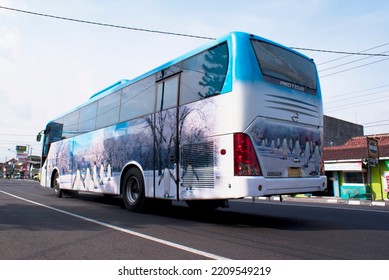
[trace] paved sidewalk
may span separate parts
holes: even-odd
[[[264,197],[256,198],[256,200],[261,200],[280,201],[282,198],[282,201],[308,202],[311,203],[319,203],[342,204],[355,205],[376,206],[389,207],[389,200],[375,200],[377,201],[366,200],[350,199],[350,200],[338,198],[336,197],[318,197],[314,196],[298,197],[293,197],[285,195],[281,196],[273,196],[269,198]]]

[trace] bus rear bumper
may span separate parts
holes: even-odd
[[[299,194],[316,192],[326,190],[327,180],[326,176],[315,177],[311,178],[301,178],[301,180],[296,180],[296,178],[280,178],[248,177],[243,177],[235,177],[233,187],[234,185],[235,195],[236,197],[240,197],[255,196],[253,197],[266,196],[288,194]]]

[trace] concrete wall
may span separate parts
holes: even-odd
[[[353,137],[360,136],[364,136],[363,126],[353,123],[342,120],[327,116],[324,116],[324,146],[337,146],[342,145],[346,142]]]

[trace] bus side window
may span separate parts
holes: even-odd
[[[121,95],[121,91],[116,92],[105,97],[104,97],[98,101],[97,109],[96,128],[100,128],[117,123],[119,119],[120,101]]]
[[[226,78],[228,67],[229,57],[227,44],[224,43],[216,47],[203,52],[188,59],[183,62],[183,72],[181,80],[180,97],[180,104],[186,104],[205,98],[220,94]]]
[[[78,125],[78,130],[77,128],[78,133],[85,133],[91,131],[95,129],[96,120],[97,108],[97,102],[94,102],[80,109],[80,113]]]
[[[150,114],[154,111],[155,93],[155,84],[153,75],[139,81],[134,84],[128,86],[122,90],[122,95],[120,113],[120,121],[124,121],[132,119],[137,117],[144,116]]]
[[[179,75],[175,75],[158,83],[157,94],[157,111],[161,111],[167,109],[177,106],[178,87]]]
[[[74,111],[64,116],[63,123],[63,128],[62,135],[58,138],[61,139],[62,137],[63,136],[68,137],[72,137],[77,135],[77,130],[79,115],[79,110]]]
[[[63,131],[64,129],[63,120],[62,118],[55,121],[56,122],[51,122],[48,126],[46,130],[47,131],[45,136],[45,140],[47,138],[48,143],[56,142],[57,141],[61,140],[64,135]]]

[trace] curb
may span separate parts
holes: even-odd
[[[315,196],[307,197],[301,197],[279,196],[272,196],[270,197],[256,197],[255,200],[260,200],[265,201],[263,200],[274,201],[287,201],[302,202],[319,203],[338,204],[359,205],[370,206],[389,207],[389,202],[388,200],[380,201],[358,200],[352,200],[342,199],[334,197],[330,197],[326,198],[322,197],[313,197]],[[253,200],[250,196],[248,199],[252,199]]]

